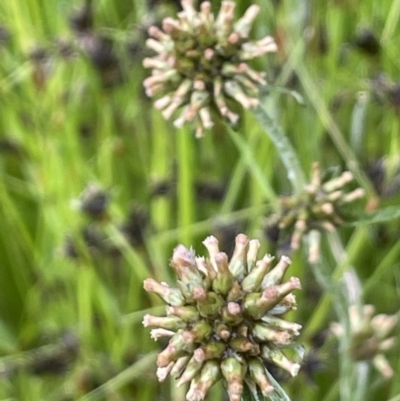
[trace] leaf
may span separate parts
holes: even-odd
[[[249,381],[246,381],[244,385],[244,389],[242,397],[242,401],[265,401],[265,399],[261,394],[261,397],[257,387],[254,383],[253,383]]]
[[[1,319],[0,321],[0,349],[2,354],[5,353],[5,354],[10,353],[16,352],[17,349],[18,351],[18,342],[17,340],[11,331],[7,326]]]
[[[291,400],[284,390],[268,371],[266,368],[265,372],[269,381],[274,388],[274,392],[266,398],[263,396],[256,385],[250,381],[245,381],[244,389],[242,397],[242,401],[291,401]],[[292,347],[295,348],[301,349],[298,347]]]
[[[280,385],[269,372],[266,368],[265,372],[267,376],[268,379],[274,388],[275,389],[274,393],[273,393],[268,397],[270,401],[291,401],[290,397],[289,397]]]
[[[261,96],[264,98],[270,95],[271,92],[279,93],[288,95],[294,98],[294,99],[299,105],[304,106],[305,106],[305,102],[303,96],[298,92],[297,91],[288,89],[284,87],[280,87],[273,85],[269,84],[264,88],[262,88],[261,92]]]
[[[281,160],[286,169],[288,178],[291,183],[295,193],[299,194],[303,192],[306,182],[305,176],[303,172],[296,152],[282,128],[267,112],[261,105],[253,109],[253,112],[262,127],[263,127],[265,134],[272,140]]]
[[[396,206],[392,206],[382,209],[374,213],[370,213],[364,216],[359,218],[356,222],[350,223],[349,225],[353,226],[373,224],[388,222],[395,220],[400,218],[400,207]]]

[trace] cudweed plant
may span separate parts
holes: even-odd
[[[364,191],[361,187],[353,190],[347,190],[347,185],[353,181],[353,176],[351,172],[347,171],[343,172],[339,177],[335,177],[325,182],[322,180],[320,168],[318,163],[314,163],[312,168],[311,181],[304,189],[301,194],[288,197],[283,197],[280,199],[281,209],[279,213],[273,215],[266,220],[266,229],[267,233],[272,227],[277,227],[279,232],[286,233],[290,238],[290,245],[291,249],[296,250],[300,247],[302,238],[308,233],[312,233],[315,231],[334,231],[336,227],[342,225],[346,220],[344,209],[345,206],[354,202],[364,196]],[[314,243],[318,240],[319,236],[311,234],[310,239],[309,258],[311,262],[315,261],[319,259],[319,243]]]
[[[354,304],[349,307],[350,329],[350,335],[351,335],[349,352],[352,358],[356,361],[370,361],[374,366],[385,378],[389,378],[393,376],[393,371],[384,353],[392,349],[395,344],[395,337],[388,337],[398,322],[398,317],[394,315],[380,314],[374,315],[375,309],[373,305],[364,305],[360,307]],[[344,327],[338,323],[332,323],[331,330],[336,337],[341,338],[345,335]]]
[[[162,382],[169,374],[178,380],[178,386],[190,381],[190,387],[186,397],[188,401],[203,401],[209,389],[221,378],[228,392],[230,401],[241,401],[245,383],[253,391],[260,391],[266,398],[275,391],[263,362],[268,361],[296,376],[300,367],[299,363],[291,361],[284,353],[284,348],[293,348],[295,340],[300,333],[301,325],[286,320],[281,317],[285,312],[296,309],[296,300],[292,292],[301,288],[299,279],[295,277],[283,282],[283,277],[291,262],[289,258],[285,256],[272,268],[274,258],[268,254],[258,261],[257,256],[260,245],[258,240],[250,240],[243,234],[238,234],[235,249],[230,261],[226,253],[220,252],[217,239],[211,236],[206,238],[203,243],[208,251],[208,257],[196,257],[194,250],[178,245],[174,250],[171,264],[177,275],[177,286],[171,287],[165,283],[159,283],[152,278],[144,281],[145,290],[159,295],[166,303],[166,317],[146,315],[143,321],[144,327],[153,326],[151,337],[156,340],[165,337],[169,338],[168,346],[157,356],[157,377]]]
[[[176,111],[181,110],[178,118],[174,120],[174,126],[180,127],[189,122],[193,122],[196,127],[196,136],[203,136],[204,130],[212,127],[214,123],[211,116],[212,110],[216,110],[225,119],[233,124],[238,121],[239,115],[232,111],[229,105],[234,100],[246,109],[258,106],[259,86],[266,83],[264,73],[255,71],[249,64],[251,60],[269,52],[277,51],[273,37],[269,36],[257,41],[251,41],[249,37],[252,24],[259,11],[258,5],[251,5],[240,19],[235,22],[234,17],[235,2],[231,1],[223,1],[218,15],[214,16],[211,11],[211,2],[206,1],[201,3],[199,12],[194,8],[192,0],[181,0],[183,11],[178,14],[178,19],[165,18],[160,29],[154,26],[149,29],[150,38],[147,42],[147,46],[156,52],[156,56],[144,59],[143,63],[144,67],[152,69],[152,75],[143,82],[148,96],[157,98],[155,107],[161,110],[164,119],[170,119]]]

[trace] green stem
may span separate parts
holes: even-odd
[[[322,260],[315,264],[311,264],[315,277],[327,294],[331,293],[334,301],[333,306],[344,329],[345,333],[339,344],[340,362],[340,395],[342,401],[364,400],[363,396],[367,388],[365,377],[368,373],[363,366],[354,362],[349,354],[350,344],[352,334],[348,311],[350,305],[361,303],[361,285],[357,276],[354,270],[349,264],[348,257],[336,232],[328,236],[329,246],[339,268],[341,280],[343,284],[338,282],[339,275],[337,271],[333,274],[326,268],[326,263]],[[328,304],[326,299],[323,304],[326,308]],[[358,388],[362,383],[365,388]],[[344,267],[348,267],[344,272]],[[322,317],[321,313],[317,315]]]
[[[235,203],[239,193],[243,186],[243,181],[245,177],[247,170],[248,161],[247,156],[241,152],[240,158],[236,164],[233,172],[230,176],[229,186],[220,209],[220,214],[225,214],[231,212],[234,208]],[[256,143],[257,137],[254,130],[249,132],[248,139],[247,146],[253,149]]]
[[[119,373],[108,381],[89,393],[80,398],[79,397],[79,401],[96,401],[104,398],[106,395],[116,391],[122,388],[135,379],[142,378],[144,373],[153,365],[155,361],[157,356],[157,352],[153,352],[146,355],[135,363]]]
[[[194,139],[188,131],[184,129],[177,130],[177,151],[178,173],[178,225],[180,228],[180,241],[188,246],[192,243],[192,238],[190,226],[195,220],[195,208],[194,179],[193,162],[194,164],[193,149],[193,141]]]
[[[242,187],[243,180],[245,179],[246,168],[246,164],[245,157],[241,156],[240,160],[236,164],[234,171],[230,177],[230,181],[229,186],[220,209],[220,214],[225,214],[231,212],[234,208],[234,204],[237,198],[239,192]]]
[[[350,272],[350,276],[347,276],[347,287],[349,287],[351,277],[355,280],[357,292],[359,293],[360,284],[351,266],[352,261],[359,252],[359,246],[364,243],[364,238],[365,230],[359,228],[354,234],[348,247],[348,252],[344,250],[337,233],[332,234],[329,238],[329,242],[330,248],[336,262],[336,267],[333,272],[329,274],[329,280],[334,283],[336,283],[343,277],[345,277],[345,272]],[[332,294],[327,290],[319,303],[315,308],[314,312],[306,328],[303,332],[303,335],[306,339],[310,337],[318,331],[325,322],[325,318],[328,314],[331,307],[332,299]]]
[[[393,1],[387,18],[385,24],[384,29],[383,29],[380,41],[382,44],[386,44],[392,37],[396,30],[396,26],[397,26],[400,15],[400,0],[396,0],[394,1]]]
[[[335,401],[338,399],[339,391],[339,383],[340,382],[336,381],[335,382],[331,387],[329,391],[323,399],[322,401]]]
[[[260,167],[255,160],[254,155],[250,147],[247,143],[243,138],[243,137],[228,127],[228,131],[232,139],[240,152],[242,157],[250,170],[257,181],[266,199],[268,199],[273,209],[277,210],[279,206],[277,198],[273,189],[267,180]]]
[[[356,389],[353,395],[353,401],[364,401],[367,397],[367,389],[368,389],[370,365],[367,361],[356,362],[356,366],[355,368],[357,376],[356,378],[355,389]]]
[[[152,142],[150,174],[151,174],[150,180],[155,183],[171,180],[172,177],[170,176],[169,171],[172,165],[170,153],[171,153],[170,139],[166,132],[165,123],[158,114],[154,113],[152,117],[154,139]],[[151,202],[151,214],[154,225],[158,231],[165,231],[170,227],[171,211],[170,199],[167,197],[154,197]]]

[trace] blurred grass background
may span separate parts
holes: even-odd
[[[155,375],[155,351],[164,345],[153,342],[141,324],[142,316],[150,309],[159,310],[160,302],[142,291],[142,280],[149,276],[168,282],[171,278],[169,260],[178,241],[202,250],[201,240],[211,233],[219,237],[221,248],[230,251],[236,234],[240,232],[262,239],[264,251],[277,252],[276,245],[267,239],[263,230],[264,218],[276,205],[278,196],[292,192],[275,148],[252,115],[244,113],[237,129],[244,141],[236,140],[221,123],[199,141],[187,130],[176,131],[169,122],[164,121],[143,93],[142,81],[146,74],[140,62],[148,53],[144,45],[147,26],[175,13],[180,5],[175,1],[113,0],[1,0],[0,11],[0,400],[45,400],[184,400],[184,392],[167,383],[158,385]],[[258,38],[271,33],[278,42],[279,52],[257,63],[268,73],[270,85],[264,104],[286,131],[306,172],[316,160],[327,170],[360,169],[361,185],[367,189],[369,210],[399,205],[400,27],[400,0],[383,0],[378,2],[355,0],[315,1],[274,0],[253,2],[237,0],[238,15],[254,2],[262,7],[252,36]],[[301,277],[304,289],[298,296],[299,309],[292,317],[306,328],[302,340],[310,352],[299,378],[289,381],[277,372],[293,401],[338,400],[338,362],[341,356],[334,341],[327,337],[328,324],[336,319],[334,313],[314,314],[323,295],[307,268],[306,257],[300,251],[293,255],[292,274]],[[349,258],[341,262],[344,270],[353,266],[362,280],[365,302],[374,304],[379,312],[394,313],[399,310],[400,270],[399,220],[369,225],[353,225],[339,230]],[[398,400],[400,391],[399,345],[389,356],[396,375],[386,382],[373,372],[368,384],[367,400]],[[223,399],[218,387],[209,399]],[[281,89],[297,92],[301,102]],[[337,264],[326,252],[332,272]],[[211,3],[218,11],[220,1]]]

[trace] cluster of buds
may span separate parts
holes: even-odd
[[[173,124],[179,128],[187,122],[194,122],[196,127],[196,136],[202,136],[205,130],[213,126],[211,111],[215,110],[231,123],[236,123],[239,116],[228,107],[229,100],[235,100],[247,109],[258,105],[259,86],[265,84],[265,74],[254,70],[247,62],[268,52],[276,52],[276,45],[273,38],[268,36],[258,41],[249,41],[249,35],[253,22],[259,11],[259,7],[255,5],[249,7],[242,18],[235,22],[234,17],[235,1],[224,1],[216,18],[211,11],[211,1],[202,1],[199,12],[194,8],[192,0],[181,0],[183,11],[178,14],[178,19],[165,18],[162,23],[162,30],[154,26],[149,29],[150,38],[146,43],[149,48],[157,53],[155,57],[143,59],[144,68],[152,68],[152,75],[143,81],[148,97],[158,96],[155,107],[161,110],[164,118],[169,120],[178,109],[183,110]]]
[[[108,209],[111,197],[111,194],[106,191],[99,186],[95,183],[89,183],[82,193],[80,194],[78,199],[74,199],[72,202],[72,207],[79,209],[94,220],[100,220],[104,219],[107,215],[107,209]]]
[[[322,181],[320,169],[318,163],[314,163],[312,169],[311,183],[306,186],[302,194],[290,197],[285,197],[280,199],[281,209],[279,213],[271,216],[266,222],[266,229],[267,233],[272,227],[277,227],[280,234],[290,233],[290,248],[294,250],[299,249],[303,236],[308,233],[317,235],[310,235],[310,245],[309,254],[310,262],[316,262],[319,258],[319,237],[318,232],[323,231],[334,231],[335,227],[344,223],[344,206],[356,201],[364,196],[364,191],[361,187],[350,191],[346,190],[346,185],[353,181],[353,176],[351,172],[345,171],[338,177],[333,178],[325,182]]]
[[[203,401],[211,386],[222,378],[227,389],[230,401],[240,401],[245,383],[252,389],[259,389],[264,396],[269,396],[275,390],[268,378],[264,362],[268,361],[287,371],[293,376],[297,375],[300,365],[286,357],[282,349],[294,346],[294,340],[299,334],[302,325],[284,320],[281,315],[296,308],[296,301],[292,291],[301,287],[299,279],[294,277],[282,283],[283,277],[290,263],[290,258],[283,256],[274,268],[272,268],[273,257],[267,254],[260,260],[256,260],[260,244],[258,240],[249,240],[243,233],[236,236],[236,244],[230,262],[226,253],[220,252],[217,239],[211,236],[206,238],[203,243],[208,251],[209,257],[196,257],[193,250],[180,245],[175,248],[171,263],[178,278],[176,287],[150,279],[144,281],[145,290],[159,295],[167,304],[165,317],[146,315],[143,321],[144,326],[156,326],[151,332],[151,337],[156,340],[162,337],[170,338],[168,345],[157,357],[157,377],[161,382],[169,375],[179,380],[178,385],[191,382],[187,397],[188,401]]]
[[[355,361],[370,360],[383,377],[388,378],[392,377],[393,371],[386,358],[383,353],[393,347],[395,343],[395,337],[388,337],[398,322],[397,316],[393,315],[379,314],[374,316],[375,308],[371,305],[365,305],[361,307],[352,304],[349,309],[350,335],[351,336],[349,353]],[[343,327],[337,323],[331,324],[331,330],[337,338],[341,338],[346,335]]]

